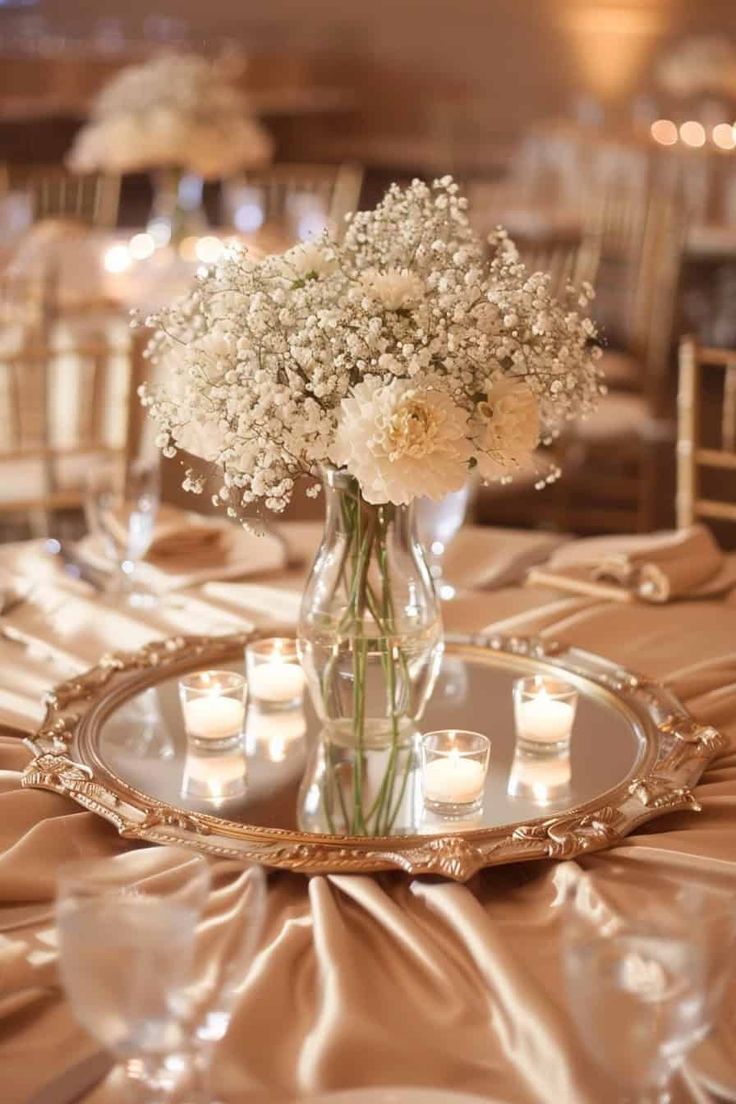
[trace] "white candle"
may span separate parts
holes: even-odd
[[[187,734],[192,738],[206,740],[224,740],[238,735],[243,731],[244,707],[243,702],[233,698],[212,693],[183,702],[184,723]]]
[[[252,666],[249,672],[249,688],[252,699],[273,703],[286,703],[297,700],[302,696],[304,685],[304,675],[299,664],[286,662],[276,656],[271,660]]]
[[[423,790],[425,799],[435,803],[464,804],[477,801],[483,793],[485,777],[484,765],[476,760],[464,757],[456,749],[452,749],[448,755],[436,758],[425,764],[423,772]]]
[[[549,744],[555,744],[567,740],[570,736],[574,718],[574,707],[566,702],[553,699],[543,687],[533,699],[517,703],[517,719],[518,735],[527,741]]]

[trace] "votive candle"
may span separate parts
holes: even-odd
[[[539,753],[557,754],[568,749],[576,711],[578,694],[572,685],[561,680],[539,676],[516,679],[514,686],[514,710],[518,744]]]
[[[179,681],[180,698],[185,729],[188,739],[198,744],[217,746],[237,741],[241,738],[244,728],[246,684],[245,678],[238,672],[211,670],[182,677]]]
[[[446,816],[461,816],[478,810],[482,804],[490,756],[490,740],[482,734],[461,730],[440,730],[428,733],[423,737],[421,746],[422,764],[422,787],[425,807],[431,811]]]
[[[295,640],[288,638],[265,638],[246,645],[246,669],[252,701],[257,702],[262,709],[292,709],[300,705],[303,697],[305,678],[299,662]]]

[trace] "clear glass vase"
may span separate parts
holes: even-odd
[[[444,645],[439,605],[416,528],[412,506],[372,505],[363,501],[357,481],[346,472],[325,470],[326,520],[324,536],[304,592],[298,631],[300,657],[314,705],[324,726],[320,746],[314,750],[303,788],[302,821],[308,819],[312,830],[332,831],[376,835],[392,831],[407,805],[407,788],[416,772],[416,721],[420,718],[434,686]]]

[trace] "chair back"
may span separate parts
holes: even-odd
[[[33,223],[46,219],[73,219],[95,227],[110,229],[117,225],[121,183],[119,175],[72,173],[61,166],[51,165],[12,165],[7,168],[10,189],[26,191],[30,199],[32,218]]]
[[[144,339],[136,335],[123,342],[102,334],[76,335],[73,328],[65,332],[58,326],[52,338],[31,330],[14,350],[0,350],[0,425],[4,426],[0,442],[0,513],[44,515],[47,523],[53,511],[81,507],[84,497],[85,476],[89,466],[101,458],[119,459],[122,465],[130,451],[139,419],[135,393],[144,371],[142,348]]]
[[[736,495],[727,496],[724,492],[733,488],[736,477],[736,351],[703,347],[690,337],[681,342],[678,400],[677,481],[677,527],[688,527],[700,518],[718,521],[736,521]]]
[[[275,164],[267,168],[245,172],[224,184],[223,196],[228,218],[242,233],[255,232],[267,225],[281,228],[295,241],[304,240],[326,229],[339,238],[344,231],[345,216],[357,209],[363,180],[363,168],[352,164],[331,165]]]
[[[677,298],[685,237],[685,220],[681,204],[673,197],[654,194],[645,203],[635,199],[619,202],[609,197],[589,221],[585,235],[597,243],[599,259],[597,315],[604,336],[623,347],[638,360],[642,367],[641,386],[651,414],[656,419],[667,417],[670,392],[670,370]]]
[[[550,289],[553,295],[560,297],[570,285],[579,288],[585,283],[595,286],[599,262],[599,253],[597,242],[589,236],[577,241],[552,241],[536,243],[530,242],[519,246],[520,257],[529,272],[544,272],[550,276]]]

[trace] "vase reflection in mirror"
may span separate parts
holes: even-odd
[[[311,796],[302,813],[316,831],[344,831],[351,835],[383,835],[398,829],[417,768],[415,727],[431,695],[444,651],[440,609],[417,531],[414,505],[370,504],[363,499],[358,482],[347,473],[327,468],[323,473],[326,501],[326,529],[303,595],[298,632],[299,653],[311,698],[324,729],[318,748],[312,748],[312,765],[303,792]],[[319,776],[322,799],[317,807],[314,787]]]
[[[311,749],[299,793],[298,824],[300,831],[340,835],[368,835],[366,828],[358,829],[356,821],[359,814],[373,836],[412,834],[418,832],[423,812],[419,748],[420,733],[403,726],[399,743],[359,749],[341,739],[341,730],[322,729]]]

